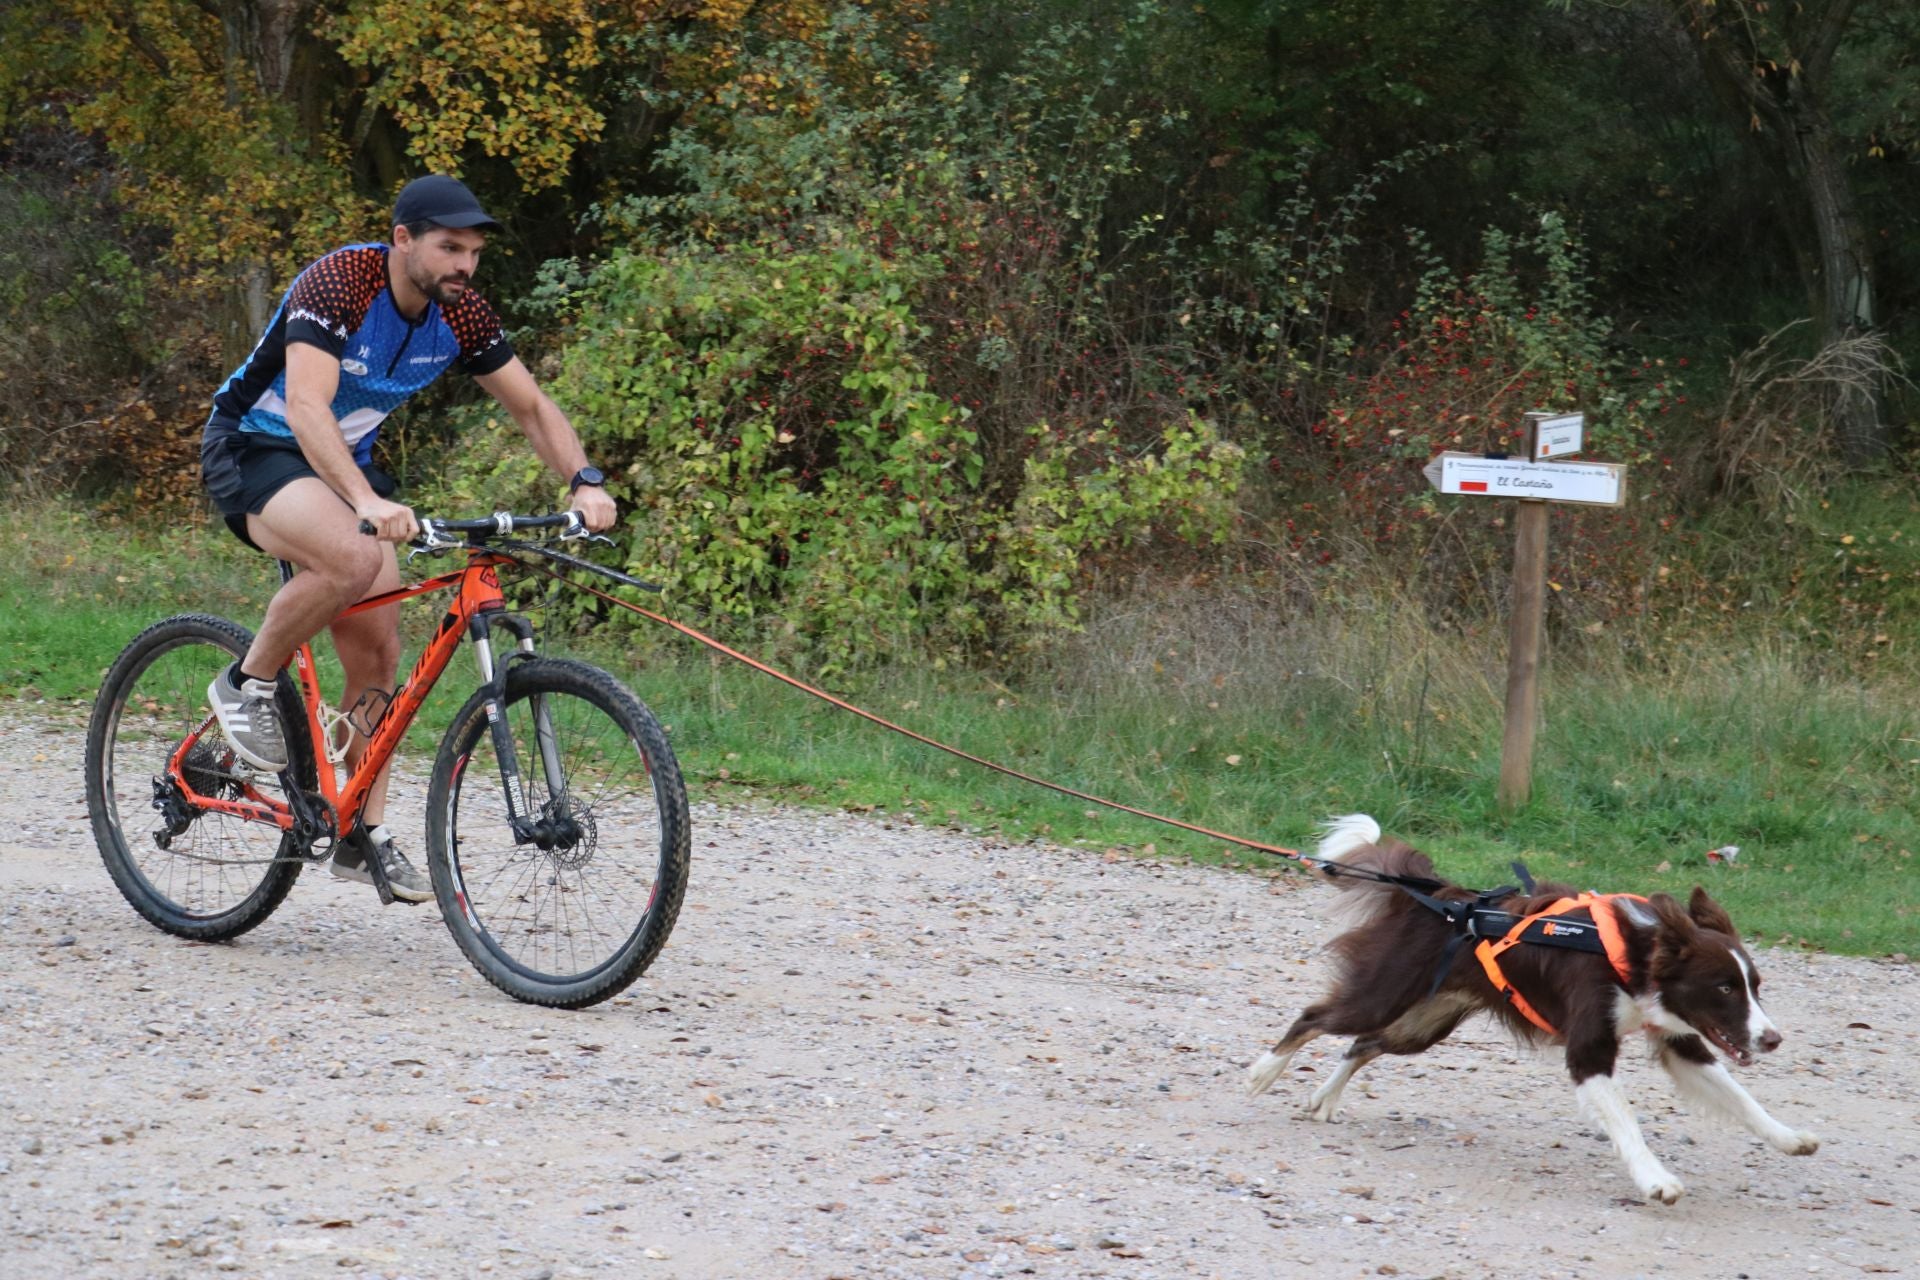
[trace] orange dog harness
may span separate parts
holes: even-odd
[[[1592,950],[1594,934],[1623,986],[1629,981],[1630,973],[1626,942],[1610,903],[1617,899],[1646,900],[1636,895],[1582,893],[1576,897],[1561,898],[1545,908],[1517,920],[1503,937],[1480,941],[1475,953],[1492,985],[1521,1014],[1552,1037],[1560,1033],[1505,979],[1497,958],[1512,947],[1524,941]],[[1586,921],[1565,918],[1577,912],[1586,912]]]

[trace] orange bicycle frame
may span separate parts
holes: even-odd
[[[329,732],[310,641],[297,648],[292,665],[305,712],[306,732],[315,756],[319,795],[332,810],[336,839],[349,833],[372,786],[463,640],[470,637],[480,649],[483,679],[494,678],[488,615],[507,616],[496,567],[511,560],[476,548],[464,569],[364,599],[340,613],[341,619],[438,590],[456,588],[456,595],[404,681],[393,694],[358,763],[342,781],[328,753]],[[297,820],[289,803],[246,786],[244,801],[202,796],[190,787],[184,762],[191,748],[213,724],[211,716],[175,750],[168,763],[168,773],[190,805],[292,830]],[[531,632],[520,622],[522,647],[531,647]]]

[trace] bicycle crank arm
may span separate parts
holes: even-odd
[[[398,900],[393,891],[379,852],[373,848],[371,840],[367,838],[362,847],[365,855],[365,864],[382,906],[391,905]],[[356,829],[364,832],[364,828],[356,824]]]
[[[293,820],[290,834],[304,861],[320,861],[331,854],[336,838],[330,807],[325,800],[316,800],[301,789],[289,771],[279,776]]]

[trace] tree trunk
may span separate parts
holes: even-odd
[[[1876,321],[1870,244],[1855,206],[1839,139],[1822,111],[1799,140],[1805,168],[1807,191],[1818,236],[1820,268],[1815,284],[1819,291],[1818,319],[1823,342],[1830,343],[1872,331]],[[1841,384],[1836,391],[1835,422],[1844,458],[1852,466],[1862,466],[1884,459],[1890,446],[1890,431],[1884,419],[1880,385]]]
[[[284,114],[284,123],[312,128],[311,110],[302,110],[303,100],[312,101],[294,72],[304,43],[309,37],[307,18],[315,0],[202,0],[204,6],[219,16],[225,35],[225,87],[230,105],[257,96],[266,110]],[[257,256],[243,263],[229,287],[228,319],[223,336],[229,363],[242,361],[264,331],[272,311],[271,270],[267,262]],[[283,151],[292,143],[287,128],[277,130]]]
[[[308,35],[307,18],[316,0],[220,0],[211,9],[218,14],[227,35],[229,62],[228,69],[230,92],[236,72],[244,68],[263,98],[272,104],[293,101],[295,60],[304,36]]]
[[[1845,145],[1831,120],[1826,101],[1833,57],[1856,0],[1828,0],[1795,5],[1778,31],[1761,23],[1770,16],[1763,5],[1749,11],[1745,0],[1717,4],[1680,0],[1682,16],[1710,87],[1737,116],[1744,137],[1794,201],[1784,218],[1823,347],[1873,330],[1877,317],[1870,241],[1859,216],[1845,162]],[[1836,435],[1844,460],[1857,467],[1885,458],[1892,436],[1883,418],[1881,380],[1838,388],[1832,408]],[[1778,48],[1761,49],[1761,40],[1777,41]]]

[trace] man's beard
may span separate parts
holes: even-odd
[[[427,274],[409,270],[409,276],[416,289],[444,308],[452,304],[470,285],[470,277],[462,274],[453,274],[437,278]],[[449,286],[459,286],[450,292]]]

